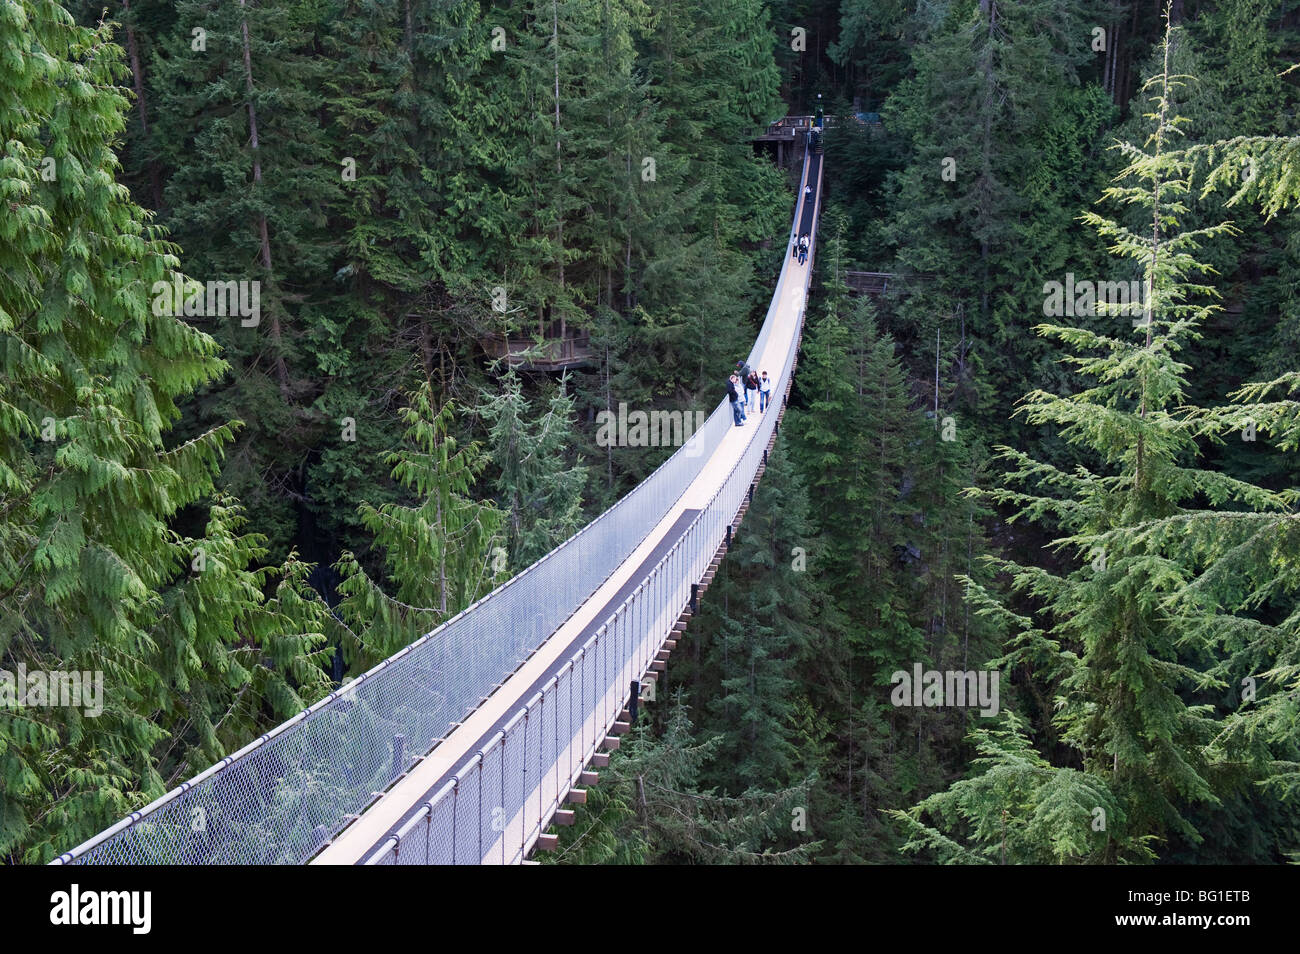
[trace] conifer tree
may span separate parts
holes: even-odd
[[[1189,346],[1186,360],[1203,370],[1191,379],[1190,403],[1213,404],[1244,382],[1291,367],[1271,343],[1285,339],[1288,320],[1277,311],[1291,311],[1289,290],[1297,267],[1287,228],[1295,213],[1284,213],[1283,218],[1268,223],[1254,216],[1238,217],[1235,233],[1206,240],[1197,256],[1219,274],[1216,284],[1222,293],[1224,309],[1209,317],[1201,338]],[[1186,120],[1179,143],[1185,149],[1237,135],[1258,133],[1273,126],[1273,116],[1262,117],[1255,107],[1240,113],[1227,106],[1233,99],[1256,106],[1262,99],[1278,100],[1278,80],[1268,62],[1269,41],[1258,24],[1247,26],[1241,20],[1267,16],[1255,3],[1232,3],[1203,18],[1198,25],[1173,30],[1169,65],[1172,73],[1193,77],[1171,91],[1171,105]],[[1240,441],[1206,447],[1206,466],[1255,483],[1278,487],[1299,474],[1284,456],[1260,452],[1260,444]],[[1192,229],[1218,222],[1230,214],[1223,191],[1189,197],[1182,227]],[[1142,136],[1142,103],[1138,100],[1129,119],[1115,130],[1118,139],[1134,141]],[[1133,208],[1120,221],[1136,229],[1145,210]],[[1154,51],[1150,71],[1160,70],[1161,50]]]
[[[1207,747],[1207,756],[1222,794],[1222,808],[1196,818],[1207,838],[1203,850],[1187,840],[1176,846],[1198,861],[1271,863],[1295,851],[1300,815],[1293,798],[1300,789],[1300,742],[1294,730],[1300,710],[1300,581],[1295,569],[1300,555],[1299,490],[1252,493],[1242,504],[1223,506],[1210,494],[1201,505],[1143,524],[1134,535],[1136,542],[1167,558],[1191,565],[1186,582],[1165,601],[1164,610],[1194,639],[1210,648],[1201,694],[1221,720],[1221,729]],[[1232,404],[1189,412],[1201,439],[1209,445],[1240,442],[1243,436],[1272,439],[1279,451],[1294,453],[1300,446],[1300,385],[1283,380],[1250,384],[1232,395]]]
[[[122,56],[107,27],[79,28],[55,2],[23,0],[0,10],[0,52],[6,84],[0,89],[0,136],[6,144],[0,183],[10,207],[0,223],[0,488],[0,668],[10,677],[20,671],[78,673],[103,683],[99,702],[51,706],[8,679],[0,722],[0,855],[37,863],[78,843],[318,697],[327,688],[317,663],[325,616],[304,586],[307,567],[291,558],[282,570],[265,567],[264,537],[242,533],[243,518],[235,501],[213,497],[213,478],[238,422],[217,426],[178,443],[171,433],[182,398],[226,370],[213,339],[179,319],[151,308],[153,283],[170,280],[178,265],[175,248],[114,179],[119,167],[111,148],[125,125]],[[181,510],[208,510],[197,534],[182,533]]]
[[[738,530],[715,589],[704,603],[693,638],[704,647],[699,674],[692,679],[691,694],[701,732],[718,740],[714,768],[703,773],[704,780],[737,794],[752,788],[771,789],[791,785],[815,772],[818,766],[808,766],[798,750],[799,671],[826,651],[816,617],[820,582],[817,547],[811,533],[806,492],[779,442],[772,452],[743,527]]]
[[[321,391],[320,371],[331,372],[338,361],[336,331],[344,322],[323,293],[333,290],[328,212],[343,184],[340,162],[321,127],[322,83],[328,65],[314,54],[321,22],[307,10],[279,0],[211,5],[181,0],[173,33],[157,44],[151,73],[158,113],[153,137],[167,172],[165,225],[187,251],[187,269],[201,281],[259,282],[259,313],[249,318],[195,318],[219,341],[236,371],[221,387],[203,389],[195,403],[195,424],[238,415],[248,424],[224,469],[223,486],[242,500],[278,551],[286,550],[295,530],[294,497],[314,422],[306,407]]]
[[[563,380],[551,397],[545,412],[530,422],[531,411],[517,374],[509,371],[501,381],[505,388],[498,394],[486,394],[474,413],[489,424],[488,456],[499,470],[495,489],[507,515],[506,542],[511,568],[519,571],[535,562],[578,530],[582,523],[582,496],[587,480],[586,468],[568,459],[574,440],[572,419],[574,400],[567,391],[567,379]]]
[[[906,853],[924,852],[942,864],[1059,864],[1101,861],[1106,841],[1093,832],[1106,829],[1079,823],[1083,818],[1125,831],[1124,807],[1100,776],[1068,767],[1056,767],[1042,757],[1029,740],[1023,720],[1012,712],[999,724],[972,730],[979,755],[972,761],[973,774],[921,802],[913,811],[887,810],[910,836],[902,850]],[[1133,838],[1116,852],[1128,857],[1152,860],[1149,839]],[[938,819],[943,832],[922,824],[917,818],[926,813]]]
[[[407,425],[405,446],[386,455],[394,478],[414,499],[414,503],[360,504],[359,513],[382,556],[393,591],[367,573],[351,550],[344,553],[335,567],[343,579],[338,588],[342,598],[333,610],[348,631],[346,656],[359,672],[400,650],[488,592],[505,568],[494,556],[507,514],[468,496],[487,462],[476,443],[460,446],[450,434],[454,410],[450,402],[435,410],[432,385],[426,383],[414,395],[402,416]]]
[[[1084,3],[1037,0],[985,0],[928,5],[918,10],[919,30],[913,52],[912,74],[898,86],[881,111],[886,125],[909,139],[913,158],[895,177],[896,211],[885,230],[896,248],[894,269],[907,284],[896,327],[905,346],[913,349],[912,334],[928,353],[939,329],[945,342],[962,342],[957,371],[960,389],[954,410],[983,415],[992,406],[1006,407],[1032,383],[1058,384],[1058,372],[1030,333],[1024,314],[1044,280],[1063,280],[1067,262],[1091,273],[1089,256],[1068,225],[1074,210],[1090,201],[1097,178],[1084,171],[1092,144],[1114,112],[1100,86],[1080,84],[1080,71],[1093,54],[1083,41],[1092,20]],[[992,358],[1011,349],[1025,357],[1012,368]],[[1038,438],[1020,429],[1018,444]]]
[[[344,182],[333,216],[347,233],[338,286],[360,299],[363,310],[350,320],[352,349],[339,370],[372,365],[359,350],[384,355],[383,364],[405,366],[413,344],[427,377],[443,371],[446,358],[467,351],[464,334],[480,331],[493,287],[504,281],[501,258],[523,230],[508,208],[523,185],[510,181],[505,144],[520,131],[506,84],[505,53],[495,48],[509,39],[493,36],[476,0],[445,4],[391,0],[378,4],[344,3],[324,40],[325,53],[343,64],[325,83],[325,103],[337,133],[335,162],[351,163],[352,178]]]
[[[807,803],[809,781],[777,791],[751,791],[740,797],[729,797],[699,788],[697,778],[704,765],[716,755],[717,739],[696,740],[688,709],[678,694],[665,701],[664,731],[657,738],[638,728],[612,758],[601,784],[580,815],[579,823],[564,832],[556,853],[542,858],[551,863],[795,864],[805,862],[821,844],[805,836],[793,823]]]
[[[1037,389],[1024,397],[1020,410],[1031,424],[1058,426],[1065,440],[1091,451],[1093,464],[1066,471],[1004,446],[1001,457],[1012,466],[1006,484],[987,495],[1022,516],[1058,528],[1054,548],[1069,550],[1079,562],[1066,572],[996,560],[1036,608],[1032,617],[1018,615],[978,585],[972,586],[981,610],[1017,632],[997,666],[1025,665],[1059,694],[1051,731],[1117,806],[1097,828],[1070,778],[1042,786],[1030,800],[1003,800],[1009,826],[1026,828],[1033,818],[1053,817],[1077,830],[1052,842],[1051,851],[1084,859],[1110,861],[1150,857],[1154,840],[1177,836],[1196,842],[1200,837],[1188,820],[1188,806],[1218,804],[1210,744],[1219,729],[1212,712],[1185,699],[1205,676],[1190,664],[1213,653],[1201,627],[1167,608],[1195,571],[1188,554],[1154,549],[1134,530],[1181,513],[1193,501],[1268,507],[1275,499],[1266,491],[1187,464],[1196,454],[1196,417],[1185,404],[1187,368],[1176,356],[1213,308],[1214,289],[1189,277],[1210,270],[1195,257],[1201,242],[1231,230],[1227,223],[1186,231],[1181,227],[1191,186],[1189,161],[1170,149],[1184,121],[1171,110],[1171,92],[1182,79],[1169,70],[1170,29],[1165,36],[1163,69],[1148,81],[1150,134],[1143,148],[1122,142],[1118,147],[1128,163],[1106,198],[1147,210],[1146,226],[1139,232],[1091,211],[1083,216],[1107,240],[1112,253],[1135,262],[1144,278],[1143,312],[1134,320],[1120,307],[1106,309],[1123,330],[1115,334],[1044,324],[1040,333],[1061,340],[1073,352],[1066,359],[1089,384],[1064,396]],[[1019,771],[1025,745],[994,745],[990,775]],[[978,841],[989,842],[987,817],[977,823]],[[1077,834],[1092,831],[1086,844]]]

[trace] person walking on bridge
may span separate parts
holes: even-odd
[[[799,253],[798,260],[800,265],[805,264],[810,245],[808,233],[804,233],[799,240]]]
[[[736,362],[736,373],[739,379],[739,386],[744,389],[744,405],[746,412],[752,405],[757,386],[757,380],[754,373],[744,360]]]
[[[744,422],[743,410],[741,405],[738,387],[737,375],[731,374],[727,382],[727,391],[733,412],[735,426],[742,426]]]
[[[760,412],[765,412],[766,408],[770,401],[770,397],[772,382],[768,375],[768,372],[763,371],[761,376],[759,389],[760,399]]]

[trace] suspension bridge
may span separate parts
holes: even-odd
[[[56,864],[451,864],[522,863],[535,851],[553,848],[558,836],[547,829],[572,823],[574,810],[634,719],[642,689],[662,676],[676,643],[710,583],[749,504],[776,438],[794,373],[815,249],[823,156],[806,148],[787,254],[804,232],[813,244],[805,264],[786,254],[774,295],[747,363],[773,378],[773,404],[739,428],[725,399],[689,441],[620,501],[546,556],[425,636],[219,763],[52,862]]]

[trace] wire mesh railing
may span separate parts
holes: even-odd
[[[777,422],[777,414],[764,416],[741,460],[707,506],[619,607],[533,698],[433,796],[364,862],[371,865],[515,863],[526,856],[622,710],[632,682],[641,677],[690,598],[691,583],[701,579],[752,482]]]
[[[289,864],[306,862],[522,665],[626,559],[694,481],[731,424],[731,413],[722,401],[703,426],[661,466],[620,501],[550,553],[430,633],[212,767],[55,860],[55,864]],[[469,848],[454,818],[429,822],[431,843],[462,854]],[[786,264],[750,361],[763,352],[788,268]],[[510,785],[546,804],[546,787],[512,775]],[[577,725],[573,711],[549,713],[556,732]],[[520,740],[500,743],[526,752],[527,733],[511,723]],[[580,691],[596,676],[583,655]],[[459,784],[453,790],[463,815],[468,794]],[[573,707],[595,700],[572,697],[572,683],[567,683]],[[552,796],[562,788],[557,775]],[[476,779],[480,801],[484,781]]]
[[[354,815],[479,704],[544,642],[632,551],[692,482],[725,430],[726,419],[716,412],[689,442],[619,502],[554,551],[429,634],[185,784],[58,860],[64,862],[120,864],[295,863],[306,861]]]
[[[765,414],[749,436],[746,448],[720,488],[638,585],[539,692],[517,711],[503,729],[465,763],[443,786],[365,859],[366,865],[517,863],[526,856],[620,714],[634,682],[642,677],[690,598],[691,584],[701,579],[752,485],[779,421],[779,413]],[[773,391],[780,396],[788,392],[801,335],[808,268],[797,304],[797,320]],[[758,343],[749,358],[757,362],[772,331],[782,290],[779,285]],[[782,268],[782,283],[790,266]]]

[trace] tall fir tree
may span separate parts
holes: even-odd
[[[487,593],[506,568],[493,555],[501,539],[506,514],[491,504],[472,499],[472,488],[488,462],[476,443],[460,446],[451,434],[454,407],[449,403],[435,409],[432,385],[426,384],[417,391],[402,416],[408,426],[403,447],[386,455],[394,478],[414,499],[413,503],[360,504],[361,521],[373,535],[375,549],[382,553],[387,577],[394,585],[390,594],[384,580],[374,580],[354,554],[347,550],[338,561],[340,602],[333,609],[347,632],[346,659],[361,672],[409,644]]]
[[[1264,490],[1188,464],[1196,456],[1197,414],[1186,403],[1186,367],[1176,356],[1213,309],[1214,289],[1189,278],[1210,269],[1195,257],[1201,243],[1231,229],[1227,223],[1183,231],[1191,163],[1172,148],[1184,123],[1171,109],[1171,93],[1183,79],[1170,72],[1172,26],[1165,36],[1163,67],[1148,83],[1150,134],[1144,146],[1120,144],[1127,166],[1106,198],[1148,212],[1141,232],[1092,212],[1084,214],[1116,255],[1134,261],[1144,278],[1143,311],[1136,320],[1119,307],[1104,310],[1130,333],[1104,334],[1082,328],[1042,325],[1041,333],[1061,340],[1073,353],[1066,358],[1088,385],[1061,396],[1040,389],[1027,394],[1019,410],[1031,424],[1059,427],[1063,438],[1092,452],[1094,464],[1066,471],[1011,448],[1001,449],[1012,470],[1005,485],[987,495],[1016,514],[1057,528],[1053,547],[1070,551],[1077,561],[1067,572],[997,561],[1034,608],[1023,616],[974,585],[982,610],[1013,631],[1008,652],[992,665],[1026,667],[1059,696],[1048,732],[1085,773],[1028,754],[1026,736],[1013,718],[1004,734],[984,729],[976,734],[986,752],[982,781],[919,805],[911,819],[931,810],[947,829],[967,835],[976,851],[991,854],[998,830],[988,813],[1002,812],[1008,828],[1032,829],[1036,819],[1053,818],[1055,835],[1043,828],[1044,843],[1025,844],[1014,860],[1031,860],[1049,849],[1062,860],[1109,861],[1151,859],[1162,841],[1176,837],[1196,844],[1202,837],[1189,820],[1197,806],[1218,806],[1224,787],[1211,742],[1222,728],[1211,707],[1187,700],[1206,677],[1214,652],[1204,626],[1206,608],[1175,614],[1168,610],[1195,572],[1195,558],[1186,552],[1156,547],[1139,531],[1149,523],[1175,517],[1199,499],[1218,507],[1276,507],[1278,499]],[[986,794],[998,778],[1014,780],[1015,788],[971,817],[962,790]],[[913,845],[943,840],[933,828],[914,834]],[[952,811],[960,804],[965,823]]]
[[[896,202],[886,233],[896,247],[894,268],[908,291],[898,306],[897,332],[906,347],[928,350],[938,329],[954,363],[955,411],[985,417],[992,406],[1006,407],[1031,384],[1056,381],[1057,370],[1030,332],[1034,293],[1046,279],[1063,279],[1067,262],[1081,272],[1097,270],[1068,223],[1074,211],[1088,200],[1101,180],[1085,172],[1098,135],[1114,113],[1101,87],[1080,84],[1080,72],[1094,55],[1080,38],[1088,36],[1095,3],[1037,0],[958,0],[921,7],[915,16],[923,23],[913,53],[912,71],[882,107],[885,123],[910,141],[912,159],[892,180]],[[1010,367],[991,359],[1011,347],[1027,356]],[[1015,443],[1024,444],[1040,438],[1021,429]]]
[[[110,27],[79,28],[56,2],[20,0],[0,11],[0,132],[6,145],[0,189],[8,198],[0,273],[0,480],[6,500],[0,511],[0,660],[5,679],[0,686],[0,855],[36,863],[78,843],[327,691],[318,656],[326,614],[304,585],[307,567],[291,558],[281,571],[265,565],[264,537],[241,532],[245,521],[235,501],[213,497],[213,478],[239,422],[220,425],[179,442],[171,432],[184,396],[226,371],[213,339],[152,305],[154,282],[169,283],[179,264],[175,248],[115,180],[119,167],[111,149],[124,128],[123,51],[111,42]],[[83,674],[82,703],[56,705],[28,694],[33,684],[14,675],[22,672]],[[182,520],[184,508],[206,515]]]
[[[582,495],[587,482],[586,468],[570,458],[574,441],[572,422],[574,399],[567,391],[567,380],[562,380],[545,408],[534,420],[518,376],[511,371],[502,378],[502,390],[495,394],[485,392],[474,413],[488,424],[488,455],[499,471],[495,484],[498,497],[506,513],[506,544],[510,567],[517,571],[529,566],[577,531],[582,524]]]
[[[701,773],[702,780],[737,795],[753,788],[769,790],[793,785],[815,773],[819,766],[807,764],[799,749],[800,668],[825,650],[817,615],[820,594],[817,549],[809,526],[807,493],[780,445],[769,452],[768,463],[743,527],[737,531],[722,570],[683,649],[689,657],[692,642],[702,648],[699,665],[684,667],[682,679],[691,682],[690,694],[700,732],[717,740],[715,762]]]
[[[158,115],[153,140],[168,171],[165,223],[187,252],[187,268],[200,281],[258,282],[260,313],[245,319],[203,317],[234,367],[231,379],[202,390],[195,403],[196,423],[240,415],[248,424],[224,469],[223,485],[242,499],[278,550],[287,547],[297,528],[296,502],[301,496],[301,468],[317,426],[335,427],[311,414],[310,403],[321,393],[321,371],[330,371],[328,328],[339,319],[325,293],[333,287],[328,213],[342,186],[341,159],[331,148],[320,120],[326,63],[314,55],[322,23],[310,4],[248,0],[215,6],[181,0],[173,33],[156,45],[152,71]]]
[[[552,863],[748,864],[795,864],[805,862],[820,845],[798,820],[805,816],[809,782],[774,791],[753,790],[740,797],[723,796],[699,787],[699,775],[704,765],[715,756],[718,739],[697,740],[687,706],[679,696],[663,700],[663,732],[655,737],[642,728],[634,731],[627,746],[612,757],[606,781],[593,795],[578,824],[565,831],[555,853],[544,859]]]

